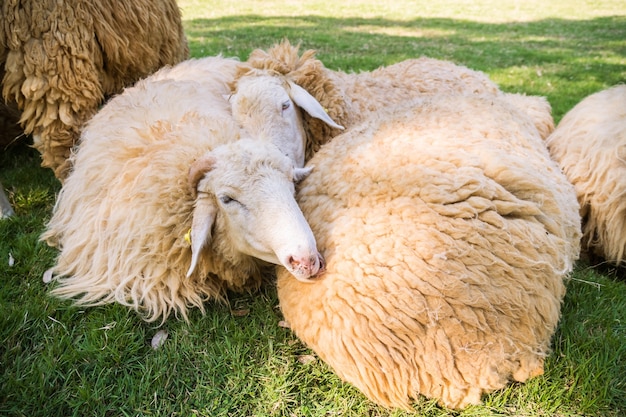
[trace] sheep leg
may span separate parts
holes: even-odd
[[[4,192],[4,190],[1,183],[0,184],[0,219],[7,218],[15,214],[7,197]]]

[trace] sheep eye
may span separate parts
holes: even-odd
[[[287,110],[290,106],[291,103],[288,101],[282,103],[282,111],[283,111]]]
[[[220,201],[224,204],[229,204],[236,201],[231,197],[227,195],[224,195],[219,197]]]

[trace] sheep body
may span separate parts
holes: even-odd
[[[585,98],[566,114],[546,142],[552,156],[558,163],[575,188],[581,212],[583,237],[582,248],[601,257],[613,264],[623,264],[626,251],[626,85],[618,85],[593,94]]]
[[[536,127],[551,120],[549,111],[543,113],[544,122],[528,117],[515,98],[442,94],[391,115],[383,115],[351,128],[322,147],[309,162],[317,168],[301,185],[297,198],[327,262],[325,274],[313,285],[303,285],[278,269],[278,295],[282,311],[294,332],[340,375],[374,401],[384,406],[409,408],[410,400],[419,394],[438,399],[441,404],[458,409],[480,401],[482,393],[503,387],[509,380],[523,381],[543,372],[543,361],[549,350],[551,337],[559,320],[560,304],[565,291],[563,280],[578,256],[580,233],[578,209],[573,188],[550,158]],[[540,116],[540,106],[528,111],[533,118]]]
[[[60,252],[53,270],[59,283],[52,293],[88,305],[116,302],[129,306],[144,314],[147,320],[166,319],[172,312],[187,319],[188,308],[194,306],[203,310],[203,302],[208,299],[221,299],[226,289],[240,291],[257,287],[268,264],[238,250],[238,243],[256,239],[255,248],[263,249],[263,229],[258,227],[236,236],[228,236],[232,222],[225,213],[225,208],[216,209],[216,196],[208,194],[207,185],[195,168],[192,183],[199,183],[197,199],[188,175],[194,159],[210,163],[200,174],[212,173],[214,183],[219,185],[237,175],[241,183],[227,185],[226,192],[248,191],[258,197],[257,208],[248,201],[249,218],[257,212],[277,213],[271,220],[278,230],[294,236],[294,246],[299,232],[304,234],[302,247],[317,253],[313,236],[303,218],[298,230],[281,230],[281,219],[288,215],[303,217],[294,200],[292,162],[276,148],[260,141],[250,144],[250,140],[241,139],[241,128],[234,122],[228,101],[223,97],[229,90],[225,81],[238,65],[238,61],[215,57],[181,63],[180,67],[166,68],[128,88],[105,105],[85,126],[79,146],[71,158],[72,170],[60,192],[52,216],[42,237],[48,244],[59,248]],[[193,247],[202,251],[192,271],[188,271],[192,258],[192,251],[185,237],[193,221],[195,228],[197,207],[209,219],[206,249],[192,237]],[[267,191],[263,185],[273,181],[266,173],[282,171],[283,197]],[[188,81],[200,72],[206,76],[198,81]],[[307,272],[313,275],[317,270],[314,264]],[[280,203],[289,199],[293,202],[291,207]]]
[[[148,0],[100,2],[41,0],[7,0],[2,3],[0,30],[0,78],[2,82],[2,95],[9,104],[15,103],[21,112],[20,123],[26,134],[32,134],[35,147],[42,153],[42,165],[53,169],[58,178],[63,179],[67,171],[66,161],[84,123],[95,113],[106,97],[120,92],[123,88],[148,75],[165,65],[175,64],[188,57],[187,42],[182,28],[181,15],[175,0],[153,2]]]

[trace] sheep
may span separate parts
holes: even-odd
[[[383,406],[410,409],[410,401],[420,395],[437,399],[441,405],[456,409],[480,402],[483,393],[502,388],[509,380],[524,381],[543,372],[543,363],[560,315],[560,305],[565,292],[564,281],[579,255],[581,230],[575,191],[549,155],[536,126],[545,126],[552,119],[546,99],[521,100],[517,97],[446,93],[429,97],[372,115],[369,121],[352,127],[326,144],[306,164],[316,168],[300,185],[296,198],[317,239],[318,249],[326,261],[326,270],[313,284],[303,285],[278,266],[277,289],[281,312],[295,334],[342,378],[362,391],[369,399]]]
[[[159,71],[112,99],[85,125],[80,142],[70,160],[73,167],[60,192],[50,220],[40,238],[60,251],[52,270],[59,284],[51,292],[56,296],[75,299],[78,304],[89,305],[117,302],[139,311],[147,321],[164,320],[172,313],[188,321],[188,307],[197,307],[204,313],[203,302],[209,299],[224,300],[226,290],[243,291],[258,288],[271,263],[283,263],[298,279],[307,280],[323,271],[324,263],[316,248],[315,240],[295,201],[293,184],[311,170],[300,168],[274,144],[252,137],[234,121],[229,102],[222,97],[229,92],[227,84],[239,63],[232,59],[210,57],[182,63]],[[200,72],[205,76],[193,81]],[[190,227],[191,246],[187,241]]]
[[[484,73],[448,62],[424,57],[407,60],[369,72],[350,74],[325,68],[322,62],[315,58],[315,51],[309,50],[299,55],[299,46],[292,46],[287,39],[266,51],[258,49],[253,51],[246,62],[240,69],[232,86],[234,96],[240,87],[239,78],[249,76],[282,77],[283,85],[298,85],[311,94],[322,106],[336,125],[348,128],[368,119],[383,109],[428,95],[454,92],[463,93],[499,95],[504,94]],[[310,159],[321,145],[341,132],[339,127],[308,114],[304,114],[304,129],[306,133],[306,160]],[[545,120],[546,125],[541,127],[542,137],[546,137],[554,128],[551,118]],[[527,100],[525,96],[517,95],[516,100],[522,101]]]
[[[581,101],[564,116],[553,133],[545,140],[552,157],[556,160],[567,177],[574,186],[580,206],[582,222],[582,248],[594,256],[598,256],[615,265],[624,265],[626,245],[626,85],[618,85],[590,95]]]
[[[1,4],[2,21],[0,25],[0,74],[3,98],[9,106],[18,108],[21,113],[19,122],[25,133],[33,137],[34,145],[42,155],[42,166],[51,168],[62,182],[68,171],[67,160],[84,124],[97,110],[107,97],[118,93],[125,87],[167,65],[173,65],[189,57],[189,52],[179,10],[175,0],[159,1],[141,0],[137,1],[87,2],[76,0],[59,1],[53,0],[6,0]],[[0,112],[8,108],[0,106]]]

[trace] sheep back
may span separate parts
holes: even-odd
[[[204,311],[203,302],[209,299],[222,299],[227,288],[238,291],[257,288],[261,280],[259,266],[249,258],[227,258],[228,243],[215,238],[210,249],[205,251],[193,275],[186,277],[191,260],[191,250],[185,236],[191,226],[194,198],[188,183],[188,173],[191,163],[210,149],[239,138],[239,127],[231,120],[229,103],[221,97],[229,91],[220,77],[228,77],[222,71],[234,72],[237,62],[217,64],[217,81],[194,82],[185,80],[175,68],[162,70],[151,78],[139,82],[109,102],[87,124],[76,152],[71,157],[73,168],[58,196],[52,217],[41,239],[60,250],[53,270],[58,282],[52,293],[63,298],[74,298],[77,304],[92,305],[116,302],[132,307],[150,321],[167,318],[172,312],[187,319],[187,308],[194,306]],[[178,65],[196,67],[195,61]]]
[[[550,349],[550,340],[559,319],[565,277],[578,257],[580,230],[577,204],[573,188],[550,157],[532,120],[504,98],[447,95],[426,100],[424,104],[386,120],[359,125],[328,143],[308,162],[316,167],[296,195],[327,262],[327,272],[314,284],[301,284],[278,268],[278,295],[282,312],[296,335],[347,381],[359,388],[367,397],[383,406],[409,408],[411,399],[419,394],[439,400],[445,406],[456,408],[479,402],[482,393],[501,388],[510,380],[523,381],[543,372],[543,362]]]
[[[21,112],[20,123],[25,133],[33,135],[34,145],[42,154],[42,166],[52,168],[58,178],[63,179],[67,172],[67,161],[71,148],[78,139],[83,124],[95,113],[106,97],[119,93],[122,88],[150,74],[165,65],[173,65],[188,57],[187,41],[183,32],[180,12],[175,0],[157,1],[142,0],[138,1],[86,2],[75,0],[59,2],[55,0],[6,0],[2,5],[3,20],[0,24],[0,44],[5,48],[0,56],[5,72],[2,82],[2,95],[7,102],[15,102]]]
[[[593,254],[597,255],[614,264],[623,264],[626,247],[626,85],[618,85],[586,97],[566,114],[546,142],[552,156],[558,163],[574,186],[580,206],[582,222],[582,247]]]

